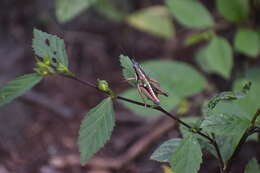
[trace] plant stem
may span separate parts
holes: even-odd
[[[78,82],[86,86],[97,89],[98,90],[99,90],[97,86],[93,84],[82,80],[74,76],[63,76],[73,80]]]
[[[240,140],[238,144],[235,149],[235,150],[228,161],[225,170],[224,168],[224,173],[229,173],[230,171],[235,158],[238,154],[240,151],[242,147],[245,143],[246,142],[248,137],[255,132],[256,128],[255,127],[255,123],[257,118],[260,114],[260,109],[258,109],[254,115],[251,121],[251,126],[247,128]]]
[[[157,106],[147,104],[126,98],[119,96],[115,96],[114,98],[116,99],[125,101],[131,103],[141,106],[151,108],[155,110],[159,111],[163,113],[172,119],[176,121],[182,125],[188,128],[191,132],[199,135],[203,137],[209,141],[214,147],[216,151],[218,159],[220,163],[220,167],[221,173],[225,173],[223,172],[224,166],[224,161],[221,155],[220,150],[217,143],[215,139],[202,132],[199,130],[194,130],[193,127],[183,121],[177,117],[173,115],[164,109],[160,106],[159,105]],[[65,76],[78,82],[86,86],[94,88],[101,92],[103,91],[99,90],[97,86],[91,83],[83,81],[73,76]]]

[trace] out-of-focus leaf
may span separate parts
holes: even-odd
[[[117,8],[113,2],[113,0],[112,1],[110,0],[97,0],[97,3],[94,4],[94,8],[101,14],[110,19],[117,22],[121,22],[125,17],[126,16],[125,11],[124,13],[121,9]]]
[[[193,0],[167,0],[166,3],[171,12],[174,16],[179,22],[187,27],[192,28],[201,29],[211,27],[214,25],[214,22],[212,17],[208,11],[199,1]]]
[[[260,170],[259,165],[256,159],[254,158],[255,159],[251,159],[248,163],[245,169],[244,173],[260,173]]]
[[[169,111],[177,106],[178,103],[185,97],[187,97],[197,93],[204,89],[206,85],[206,81],[197,71],[187,64],[182,63],[174,61],[164,60],[158,61],[150,61],[141,64],[144,69],[148,69],[152,72],[148,74],[149,76],[156,79],[160,82],[162,89],[166,91],[170,97],[160,96],[161,104],[163,107]],[[153,115],[157,115],[160,113],[157,111],[135,105],[123,102],[123,104],[138,114]],[[138,93],[137,89],[132,89],[127,91],[122,94],[123,96],[137,100],[142,101]]]
[[[59,21],[63,23],[68,21],[79,15],[82,12],[88,8],[96,2],[98,0],[55,0],[55,10],[56,16]]]
[[[191,35],[186,38],[185,43],[187,45],[191,45],[201,42],[199,41],[209,40],[214,37],[215,34],[214,31],[210,30],[208,31],[207,31],[199,33],[195,33]]]
[[[232,49],[229,43],[223,38],[217,36],[212,39],[208,45],[208,46],[201,50],[197,56],[197,60],[202,69],[206,70],[206,72],[211,72],[216,73],[222,76],[227,79],[230,77],[232,66],[233,68],[233,56]],[[203,67],[203,66],[207,66],[208,67]]]
[[[177,114],[180,115],[182,115],[188,112],[190,105],[190,104],[187,99],[182,99],[184,100],[181,100],[177,110]]]
[[[237,22],[245,19],[248,18],[250,9],[249,5],[249,1],[247,0],[216,0],[217,10],[218,8],[219,13],[223,16],[228,20],[232,22]]]
[[[156,36],[161,37],[166,39],[170,39],[173,37],[174,33],[174,27],[172,23],[168,9],[163,6],[154,6],[152,7],[146,8],[136,12],[132,14],[127,17],[127,23],[132,26],[141,30],[147,32]]]
[[[173,138],[175,139],[171,139],[165,142],[156,149],[151,156],[150,159],[155,160],[161,162],[169,162],[172,154],[176,149],[176,148],[179,144],[181,139],[177,138]]]
[[[206,81],[204,77],[196,70],[191,66],[185,63],[180,62],[176,61],[166,60],[155,60],[153,61],[148,61],[144,63],[142,63],[143,68],[149,70],[150,74],[148,73],[149,76],[158,80],[161,84],[161,88],[168,92],[169,93],[169,97],[186,97],[191,96],[203,90],[206,86]]]
[[[196,51],[195,59],[197,63],[204,72],[211,73],[212,67],[208,64],[206,51],[207,47],[201,47],[203,48],[199,48],[197,52]]]
[[[49,34],[41,31],[37,29],[34,29],[33,32],[34,37],[32,42],[32,46],[34,51],[36,55],[42,58],[50,57],[50,60],[54,66],[57,66],[57,63],[61,63],[66,67],[68,67],[68,58],[65,47],[64,41],[58,37],[54,35]]]
[[[255,57],[259,55],[260,51],[260,33],[259,35],[256,31],[249,29],[239,29],[236,34],[235,37],[235,49],[240,52],[245,54],[251,57]]]
[[[111,98],[107,98],[95,107],[91,109],[82,122],[80,127],[79,134],[78,144],[79,146],[81,162],[83,164],[87,162],[99,149],[103,147],[106,141],[110,139],[111,134],[115,124],[114,112]]]
[[[200,146],[195,136],[191,135],[189,135],[182,139],[180,143],[177,147],[175,151],[172,155],[170,163],[171,166],[173,171],[177,173],[197,173],[200,167],[200,165],[202,161],[202,154]]]
[[[0,107],[11,102],[14,99],[20,96],[24,93],[29,90],[38,83],[42,80],[43,76],[40,75],[36,73],[31,73],[33,74],[27,74],[17,78],[11,81],[6,84],[1,88],[0,89]]]

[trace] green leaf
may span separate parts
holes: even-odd
[[[159,37],[167,39],[171,39],[173,37],[174,33],[174,28],[168,9],[163,6],[153,6],[141,10],[134,13],[128,16],[126,20],[128,24],[136,28],[141,30]]]
[[[185,118],[181,118],[181,120],[187,124],[188,124],[194,129],[199,129],[201,124],[203,120],[203,118],[201,117],[187,117]],[[190,129],[180,124],[179,128],[182,136],[185,137],[191,135],[192,133]],[[193,135],[195,135],[194,133]]]
[[[155,160],[161,162],[170,162],[171,156],[176,149],[176,148],[179,144],[181,139],[177,138],[173,138],[175,139],[171,139],[165,142],[156,149],[151,156],[150,159]]]
[[[233,151],[233,149],[235,145],[233,140],[231,137],[219,136],[216,135],[215,137],[221,152],[221,154],[226,161],[231,155]],[[186,136],[192,135],[196,137],[201,147],[201,148],[205,149],[211,153],[217,158],[218,158],[215,148],[210,144],[208,140],[199,135],[192,133],[191,130],[186,127],[182,125],[179,126],[180,130],[180,131],[183,137],[188,137]],[[196,129],[200,129],[201,123],[203,122],[203,118],[201,117],[189,117],[187,118],[182,118],[181,120],[188,124],[192,127]]]
[[[162,89],[169,93],[169,97],[160,96],[161,104],[162,107],[169,111],[175,108],[182,99],[186,97],[191,96],[203,90],[206,85],[206,81],[194,68],[187,64],[175,61],[167,60],[160,60],[156,61],[149,61],[141,64],[141,65],[150,77],[160,82]],[[121,102],[131,110],[138,114],[145,115],[158,115],[159,112],[148,108],[144,108],[139,106],[128,103]],[[131,98],[135,100],[142,101],[138,93],[137,89],[132,89],[124,92],[122,95],[128,98]],[[152,70],[149,74],[148,69]]]
[[[251,82],[248,82],[244,84],[243,89],[241,86],[242,90],[238,91],[230,91],[222,92],[218,94],[217,94],[210,99],[207,105],[208,112],[213,109],[214,109],[217,104],[222,101],[228,101],[240,99],[246,97],[246,93],[247,95],[251,87]]]
[[[225,114],[213,114],[209,116],[205,118],[206,119],[202,122],[201,127],[205,131],[210,132],[208,133],[213,133],[217,135],[229,136],[233,136],[239,134],[243,134],[243,133],[250,125],[251,123],[249,122],[251,121],[246,118],[235,115]]]
[[[201,32],[199,33],[195,33],[188,36],[185,40],[185,44],[188,45],[192,45],[200,42],[205,40],[209,40],[212,39],[215,35],[214,31],[210,30],[208,31]]]
[[[209,133],[214,133],[216,136],[217,142],[220,148],[220,150],[221,154],[224,159],[224,160],[228,160],[234,151],[240,140],[242,136],[251,123],[249,119],[247,118],[243,112],[235,109],[231,107],[235,105],[238,106],[237,104],[232,103],[226,104],[228,103],[218,103],[213,112],[202,122],[201,127],[203,130]],[[210,150],[213,154],[216,152],[211,149]],[[230,114],[231,112],[235,113],[237,114]],[[222,105],[226,105],[224,108]],[[222,106],[220,107],[219,107],[221,104]]]
[[[44,58],[49,57],[53,65],[55,66],[59,65],[56,62],[61,63],[65,66],[68,67],[68,58],[65,47],[64,41],[58,37],[54,35],[49,34],[41,31],[37,29],[34,29],[33,32],[34,37],[32,42],[32,46],[34,51],[37,56]]]
[[[174,16],[179,22],[187,27],[191,28],[200,29],[211,27],[214,25],[214,22],[212,17],[208,11],[199,1],[193,0],[167,0],[166,3],[166,4]]]
[[[197,71],[194,68],[188,64],[176,61],[168,60],[152,60],[141,64],[143,68],[147,71],[148,75],[157,80],[161,83],[161,88],[169,92],[169,97],[186,97],[191,96],[203,90],[206,86],[206,81],[204,77]]]
[[[236,80],[235,81],[233,87],[234,90],[236,91],[247,82],[250,81],[252,82],[252,85],[248,93],[245,98],[240,99],[235,102],[240,108],[241,109],[245,112],[245,116],[251,119],[258,108],[260,108],[259,98],[260,92],[260,78],[259,76],[260,72],[260,68],[255,67],[254,69],[253,67],[249,69],[244,73],[244,77],[241,77]]]
[[[247,0],[217,0],[216,2],[217,8],[220,14],[226,18],[228,20],[232,22],[239,22],[239,21],[247,19],[249,15],[250,9],[249,5],[249,1]]]
[[[233,56],[232,49],[229,43],[223,38],[216,36],[210,42],[207,47],[201,50],[197,56],[197,60],[199,61],[199,65],[207,72],[211,72],[216,73],[222,76],[227,79],[230,77],[231,72],[233,65]],[[203,67],[203,66],[207,66],[208,67]]]
[[[114,128],[115,122],[113,107],[111,98],[107,98],[95,107],[91,109],[82,122],[80,127],[79,134],[78,144],[79,146],[81,162],[83,164],[87,162],[99,149],[103,147],[106,141],[110,139],[113,128]]]
[[[248,163],[245,169],[244,173],[260,173],[260,170],[259,165],[256,159],[254,158],[255,159],[251,159]]]
[[[55,8],[56,6],[55,13],[57,18],[61,23],[66,22],[72,19],[77,16],[82,12],[88,8],[97,1],[95,0],[59,0],[55,0]]]
[[[117,7],[113,2],[115,1],[107,0],[97,0],[97,3],[94,4],[94,8],[101,14],[105,17],[106,17],[116,22],[120,22],[124,19],[126,15],[124,11],[121,9],[117,8]]]
[[[0,107],[11,102],[14,99],[20,96],[24,93],[29,90],[38,83],[40,82],[43,77],[43,76],[40,75],[36,73],[31,73],[33,74],[27,74],[17,78],[16,79],[9,82],[1,88],[0,89]]]
[[[171,166],[173,171],[177,173],[198,173],[196,172],[200,169],[200,165],[202,161],[202,154],[200,146],[195,136],[191,135],[188,136],[181,140],[180,144],[177,147],[175,151],[172,155],[170,163]]]
[[[195,59],[197,63],[203,71],[207,73],[211,73],[212,72],[212,68],[211,65],[210,67],[208,63],[206,51],[207,47],[201,47],[203,48],[199,48],[197,52],[196,51]]]
[[[239,52],[243,53],[251,57],[255,57],[259,55],[260,51],[260,36],[256,31],[249,29],[239,29],[236,34],[235,37],[235,49]]]
[[[128,56],[120,55],[120,62],[123,69],[122,70],[124,79],[127,80],[131,78],[135,78],[135,72],[133,67],[133,63],[132,62]],[[135,86],[136,82],[132,80],[128,81],[131,85]]]

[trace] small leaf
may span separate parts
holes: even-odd
[[[176,148],[179,144],[181,139],[177,138],[173,138],[175,139],[171,139],[165,142],[156,149],[151,156],[150,159],[155,160],[161,162],[170,162],[170,159],[172,154],[176,149]]]
[[[212,27],[214,24],[213,18],[212,17],[208,11],[199,1],[193,0],[167,0],[166,3],[166,4],[174,16],[179,22],[187,27],[191,28],[200,29]]]
[[[20,96],[24,93],[29,90],[38,83],[40,82],[43,77],[43,76],[40,75],[36,73],[32,73],[32,74],[23,75],[23,76],[16,78],[16,79],[9,82],[1,88],[0,89],[0,107],[11,102],[14,99]]]
[[[161,37],[166,39],[170,39],[173,37],[174,33],[174,27],[172,23],[168,9],[163,6],[153,6],[141,10],[134,13],[128,16],[126,20],[128,24],[143,31],[147,32],[156,36]]]
[[[230,91],[222,92],[218,94],[217,94],[210,99],[207,105],[208,111],[209,111],[215,108],[215,107],[219,102],[224,101],[228,101],[235,100],[239,99],[244,98],[249,91],[251,87],[251,82],[247,82],[249,83],[245,83],[241,91]]]
[[[202,154],[200,146],[195,136],[191,135],[190,135],[183,138],[173,154],[172,155],[170,164],[172,168],[173,171],[177,173],[198,173],[196,172],[200,169],[200,165],[202,161]]]
[[[209,45],[198,54],[199,58],[197,56],[197,59],[199,59],[199,65],[203,65],[208,67],[201,67],[203,68],[208,72],[213,72],[219,74],[225,78],[227,79],[230,77],[232,66],[233,68],[233,56],[232,49],[229,43],[223,38],[216,36],[210,41]]]
[[[260,72],[260,68],[256,67],[251,67],[253,68],[249,68],[244,74],[244,77],[243,77],[236,79],[233,85],[233,89],[236,91],[238,91],[243,85],[249,81],[253,82],[252,83],[252,85],[245,98],[240,99],[235,102],[244,113],[245,115],[243,116],[249,117],[247,118],[251,119],[258,108],[260,108],[259,96],[260,94],[260,80],[259,76]]]
[[[128,81],[131,85],[135,86],[136,85],[136,81],[132,80],[130,80],[128,79],[135,78],[135,72],[133,67],[133,63],[132,62],[128,56],[120,55],[120,62],[123,69],[122,70],[124,79]]]
[[[81,162],[83,164],[87,162],[99,149],[103,147],[106,141],[110,139],[111,134],[115,124],[114,113],[111,98],[107,98],[95,107],[91,109],[82,122],[80,127],[78,143],[80,152]]]
[[[208,31],[201,32],[199,33],[195,33],[188,36],[185,40],[185,44],[188,45],[192,45],[200,42],[205,40],[209,40],[215,36],[215,35],[214,31],[210,30]]]
[[[220,14],[222,15],[228,20],[232,22],[236,22],[247,19],[250,11],[249,2],[248,0],[217,0],[216,2],[217,8]]]
[[[245,54],[251,57],[255,57],[259,55],[260,51],[260,36],[256,31],[249,29],[239,29],[236,34],[235,37],[235,49],[240,52]]]
[[[147,73],[150,77],[155,79],[159,81],[161,85],[161,88],[169,94],[169,97],[161,96],[159,97],[161,102],[161,106],[165,108],[165,109],[169,111],[175,108],[182,99],[189,96],[193,95],[199,92],[204,89],[206,85],[206,81],[201,74],[197,72],[194,68],[187,64],[175,61],[165,60],[161,60],[159,61],[150,61],[141,64],[144,70],[151,70],[151,72]],[[159,112],[151,109],[145,108],[135,105],[123,102],[122,103],[130,109],[138,114],[145,115],[158,115]],[[132,89],[125,92],[121,95],[136,100],[143,102],[138,94],[137,89]]]
[[[42,58],[44,58],[48,57],[52,63],[52,65],[57,66],[59,62],[60,63],[62,64],[66,67],[68,67],[68,58],[65,47],[64,41],[58,37],[54,35],[49,34],[41,31],[37,29],[34,29],[33,32],[34,36],[32,44],[33,49],[36,55]]]
[[[245,169],[244,173],[260,173],[260,170],[259,165],[256,159],[254,158],[255,159],[251,159],[248,163]]]
[[[55,11],[57,19],[61,22],[66,22],[72,19],[88,8],[97,1],[95,0],[55,0],[55,5],[56,9]]]

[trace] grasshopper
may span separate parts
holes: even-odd
[[[137,82],[137,87],[139,94],[141,97],[145,105],[146,105],[145,99],[144,99],[142,94],[143,94],[154,103],[157,105],[161,104],[160,103],[160,99],[159,101],[158,94],[160,94],[166,96],[168,96],[168,94],[160,88],[160,86],[159,82],[149,77],[144,71],[141,67],[140,64],[133,59],[131,59],[135,73],[135,78],[130,78],[127,80],[136,80]]]

